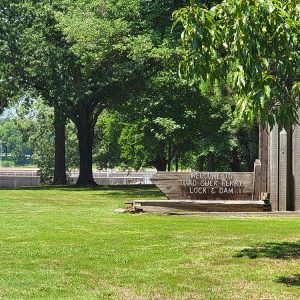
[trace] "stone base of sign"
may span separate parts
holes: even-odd
[[[271,206],[269,202],[270,201],[254,200],[193,200],[137,200],[133,202],[132,207],[133,211],[144,212],[158,212],[167,213],[179,211],[202,212],[260,212],[271,211]]]

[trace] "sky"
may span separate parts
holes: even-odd
[[[5,109],[1,115],[0,113],[0,119],[4,119],[8,117],[10,115],[15,115],[16,113],[16,109],[15,107],[11,107],[13,108]]]

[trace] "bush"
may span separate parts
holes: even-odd
[[[15,165],[16,164],[12,161],[6,160],[7,161],[2,161],[2,167],[14,167]]]

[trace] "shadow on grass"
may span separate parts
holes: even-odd
[[[0,188],[0,190],[55,190],[59,189],[69,191],[87,191],[108,190],[116,191],[120,190],[126,190],[130,191],[143,190],[148,191],[146,190],[160,191],[153,185],[98,185],[90,187],[84,187],[73,185],[62,186],[48,185],[43,185],[39,186],[27,187],[5,188],[5,187]]]
[[[284,284],[288,286],[300,286],[300,274],[296,274],[290,277],[280,276],[277,280],[276,278],[275,282]]]
[[[296,242],[272,242],[259,245],[255,247],[247,248],[246,248],[242,250],[233,257],[247,257],[253,259],[261,257],[265,257],[275,259],[299,259],[300,257],[300,241]]]

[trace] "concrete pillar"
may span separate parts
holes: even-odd
[[[292,169],[293,167],[292,181],[294,204],[293,202],[294,210],[299,211],[300,211],[300,125],[296,125],[293,134],[293,143],[292,141],[293,147],[293,164]]]
[[[261,186],[261,179],[262,181],[261,174],[262,176],[261,168],[261,164],[260,160],[256,160],[254,164],[254,183],[253,189],[254,191],[253,196],[253,200],[260,200],[261,198],[261,191],[262,193]],[[266,192],[265,190],[264,192]]]
[[[259,131],[259,159],[261,163],[261,184],[260,182],[261,187],[260,188],[261,192],[267,192],[268,190],[268,167],[269,153],[268,149],[269,139],[269,135],[267,129],[262,128],[262,126],[260,126]]]
[[[279,168],[279,130],[278,125],[275,125],[271,131],[270,130],[269,143],[269,180],[270,184],[269,188],[270,194],[270,198],[271,206],[273,211],[278,211],[278,188],[279,180],[278,182]]]
[[[279,179],[278,188],[279,186],[278,199],[279,199],[278,204],[279,211],[286,211],[287,209],[288,202],[287,198],[288,186],[288,135],[285,129],[282,129],[280,133],[280,137],[279,158]]]

